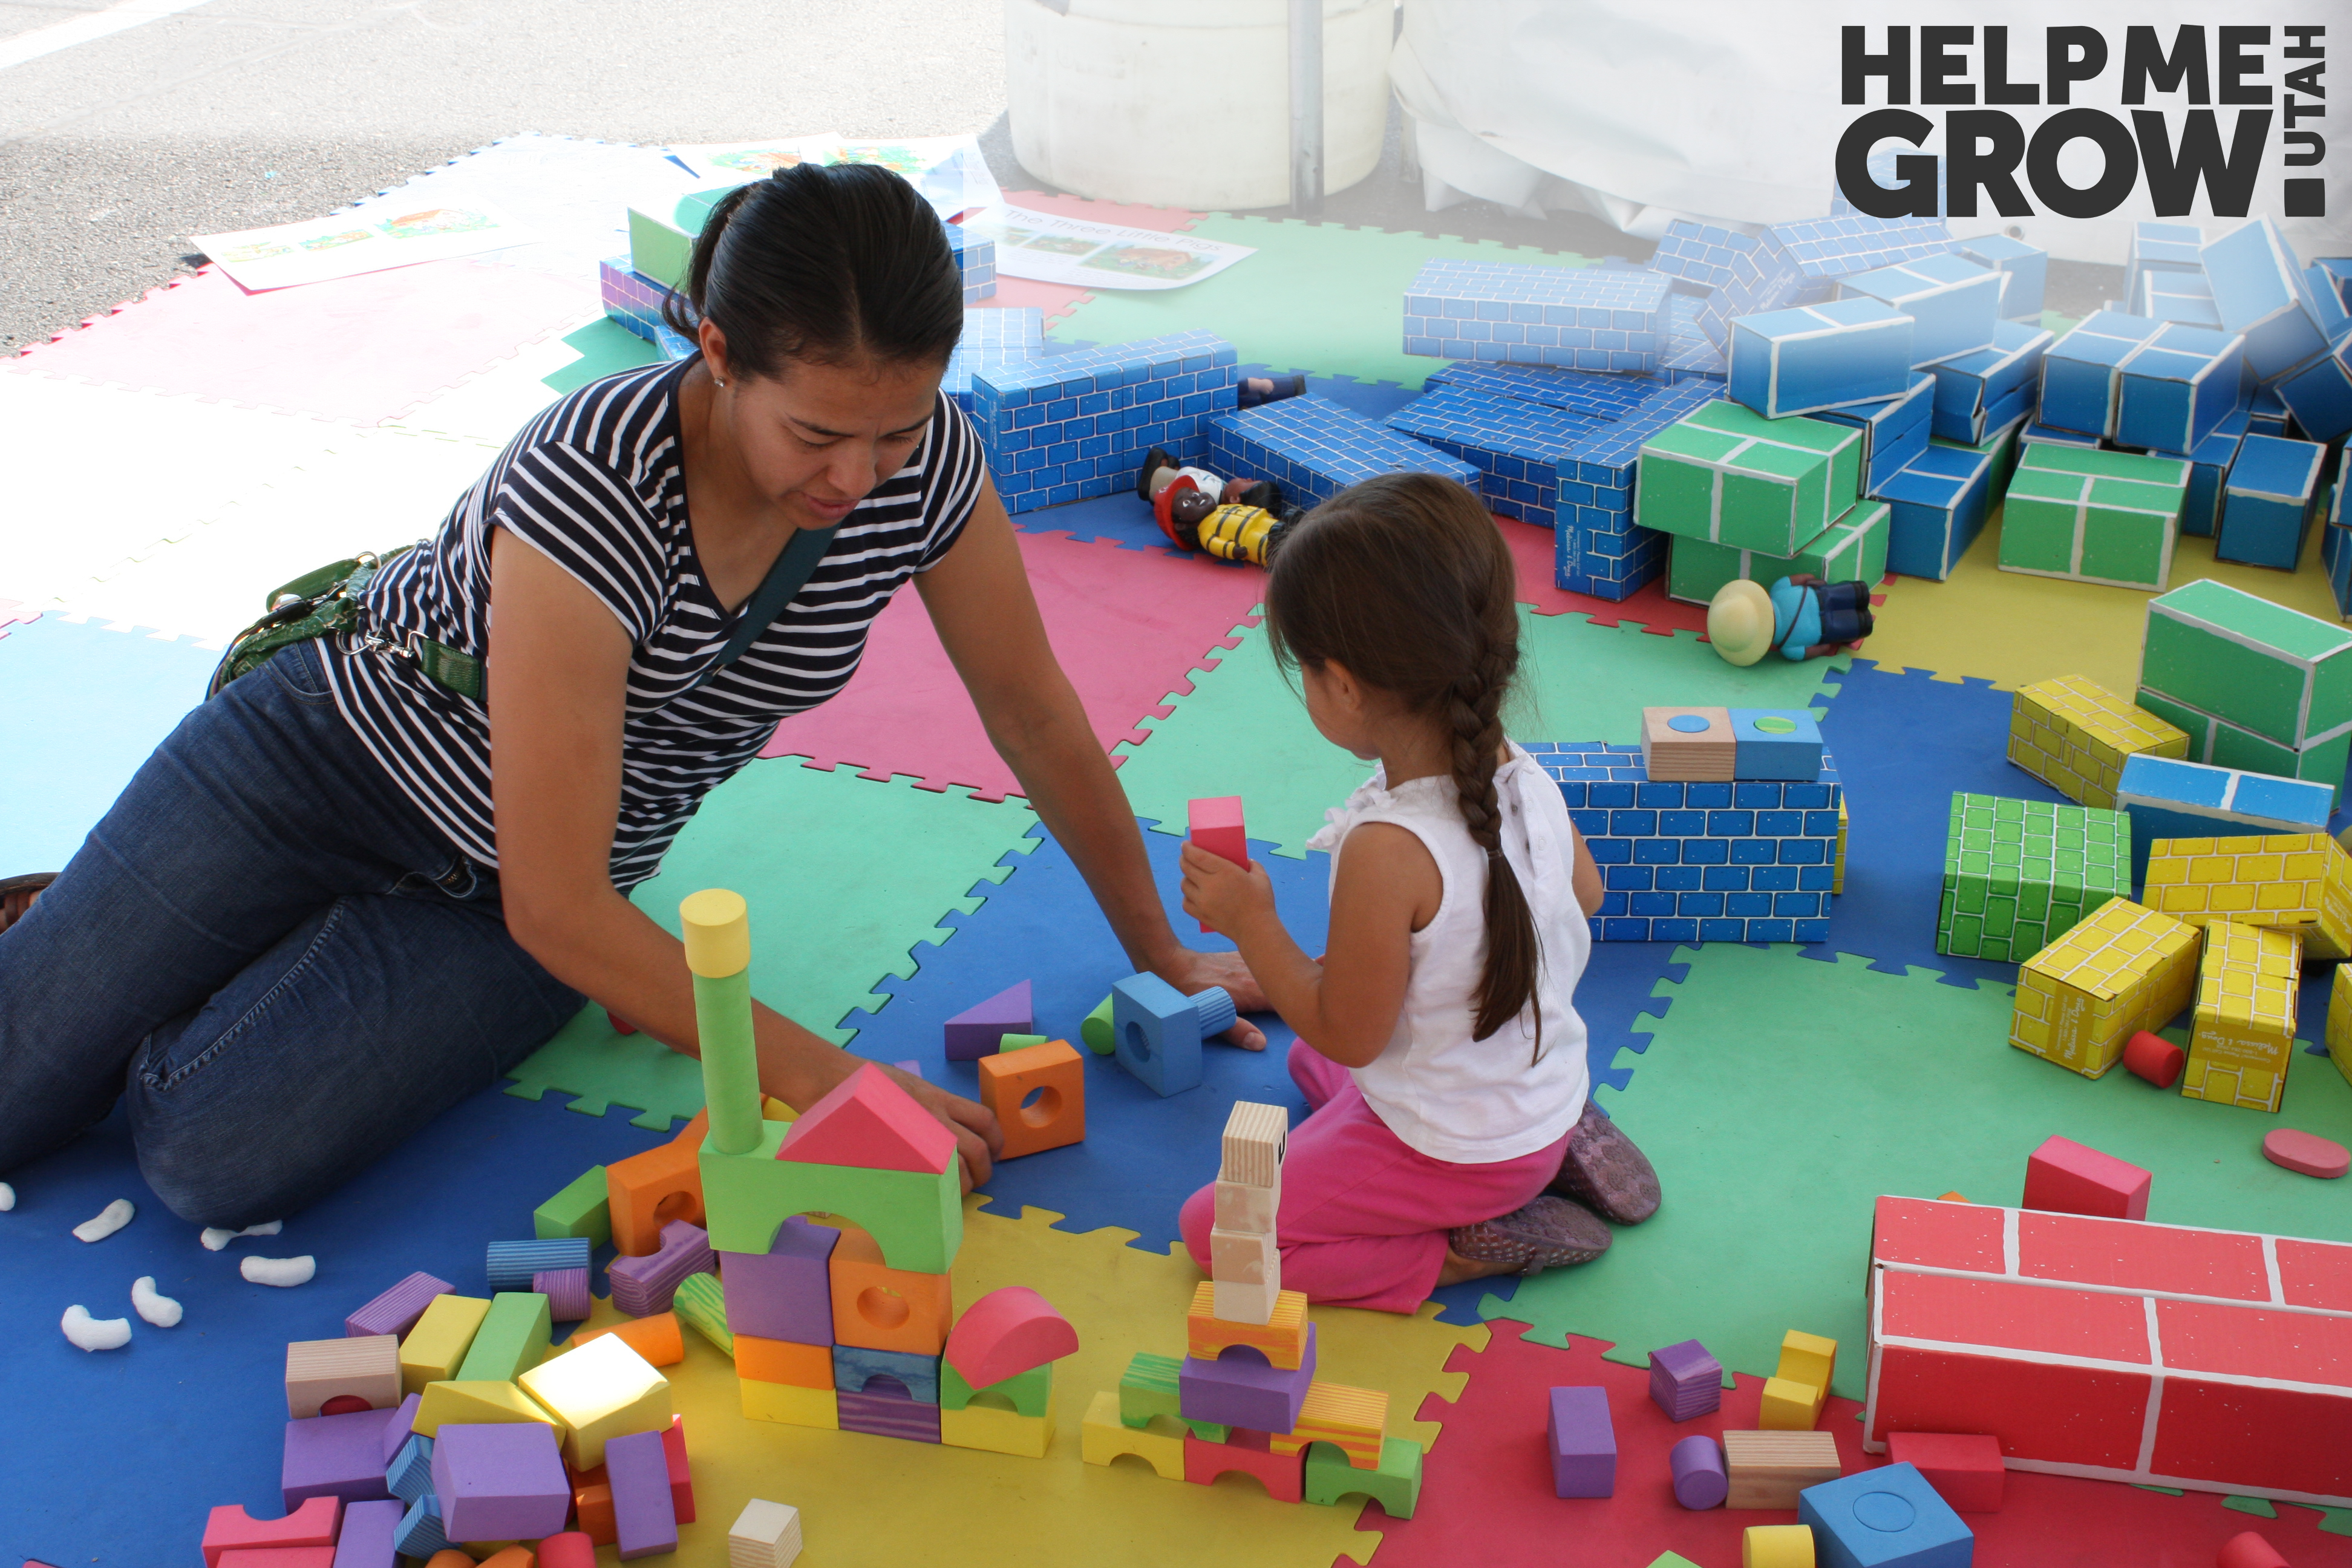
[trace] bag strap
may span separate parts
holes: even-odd
[[[837,529],[837,525],[819,530],[803,529],[795,533],[742,610],[736,627],[715,659],[687,689],[693,690],[736,661],[798,595],[830,546]]]

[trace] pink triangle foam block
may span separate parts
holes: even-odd
[[[2325,1179],[2343,1178],[2352,1167],[2352,1151],[2331,1140],[2294,1129],[2282,1128],[2267,1132],[2263,1144],[2263,1156],[2273,1163],[2297,1173]]]
[[[1031,981],[1025,980],[945,1021],[945,1055],[949,1060],[977,1060],[998,1054],[1003,1034],[1034,1034],[1034,1016]]]
[[[2134,1221],[2146,1218],[2152,1177],[2147,1169],[2053,1134],[2029,1157],[2021,1207]]]
[[[916,1171],[934,1174],[946,1171],[957,1153],[955,1136],[877,1068],[869,1062],[802,1114],[783,1139],[777,1159],[867,1169]]]
[[[950,1363],[972,1389],[985,1388],[1076,1352],[1080,1347],[1075,1330],[1057,1310],[1034,1289],[1011,1286],[988,1293],[964,1312],[950,1334],[943,1353]]]

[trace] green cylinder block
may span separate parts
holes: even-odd
[[[744,1153],[759,1144],[763,1129],[749,974],[748,971],[717,979],[696,974],[693,978],[706,1103],[709,1111],[708,1146],[723,1153]]]

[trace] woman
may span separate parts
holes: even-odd
[[[678,942],[627,900],[706,793],[754,756],[777,721],[837,693],[856,667],[872,618],[911,579],[991,734],[1048,827],[1074,856],[1131,961],[1187,991],[1223,984],[1246,1009],[1264,1003],[1236,957],[1182,949],[1162,912],[1132,813],[1050,647],[974,435],[939,384],[962,325],[960,279],[936,216],[908,184],[881,169],[797,166],[721,201],[695,248],[688,286],[700,356],[605,379],[562,399],[524,429],[427,542],[389,563],[365,589],[358,632],[292,645],[192,712],[148,761],[52,885],[20,878],[0,910],[0,1173],[63,1145],[127,1096],[142,1173],[167,1205],[187,1220],[236,1228],[298,1210],[518,1063],[592,997],[681,1052],[697,1049],[691,985]],[[764,1006],[756,1021],[762,1089],[804,1108],[859,1062]],[[958,1135],[967,1185],[986,1180],[1000,1132],[983,1108],[905,1076],[899,1081]],[[793,590],[773,613],[749,612],[764,583]]]

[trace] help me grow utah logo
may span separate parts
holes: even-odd
[[[1857,116],[1842,135],[1837,156],[1837,183],[1853,207],[1876,217],[1937,216],[1939,170],[1932,153],[1897,154],[1891,183],[1873,178],[1870,153],[1883,140],[1923,145],[1937,129],[1934,120],[1902,105],[1943,105],[1942,206],[1949,216],[1976,217],[1984,200],[2001,216],[2031,216],[2039,209],[2073,218],[2101,217],[2122,204],[2144,177],[2157,216],[2187,216],[2201,183],[2213,216],[2247,216],[2257,178],[2273,157],[2283,170],[2315,168],[2326,156],[2325,26],[2179,26],[2167,43],[2155,26],[2129,26],[2119,45],[2098,27],[2047,26],[2039,40],[2002,26],[1843,27],[1843,102],[1868,104],[1872,78],[1879,79],[1885,106]],[[2116,72],[2123,112],[2074,105],[2042,115],[2030,132],[2019,114],[1991,105],[2069,106],[2077,89]],[[2323,178],[2283,176],[2281,216],[2326,216]],[[2061,172],[2062,156],[2076,178],[2095,168],[2090,184],[2072,184]],[[2068,153],[2074,142],[2087,143],[2094,156]]]

